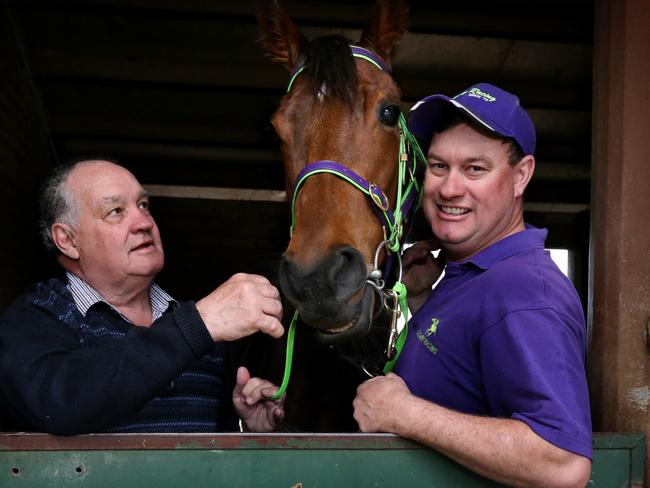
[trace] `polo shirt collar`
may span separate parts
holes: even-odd
[[[452,261],[446,263],[449,269],[466,267],[467,264],[473,265],[483,270],[487,270],[500,261],[508,257],[528,249],[539,248],[543,249],[545,240],[548,233],[547,229],[540,229],[525,223],[526,229],[518,232],[498,241],[485,249],[465,260],[456,262]]]
[[[125,320],[131,323],[131,321],[127,318],[106,300],[89,284],[72,273],[66,271],[66,275],[68,282],[67,286],[71,293],[77,307],[84,317],[92,306],[100,302],[105,303]],[[149,290],[149,295],[152,313],[152,322],[158,319],[169,308],[170,304],[176,305],[179,303],[155,283],[151,283]]]

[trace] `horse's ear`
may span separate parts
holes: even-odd
[[[260,2],[257,11],[257,19],[260,26],[260,40],[265,50],[267,55],[272,62],[282,64],[290,71],[294,69],[297,64],[302,45],[307,41],[298,28],[281,8],[276,0],[265,0]]]
[[[406,32],[408,28],[408,23],[409,17],[407,0],[377,0],[374,7],[367,27],[360,38],[359,45],[370,48],[382,57],[385,61],[389,61],[392,49]]]

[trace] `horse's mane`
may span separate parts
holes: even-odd
[[[331,35],[318,38],[304,46],[305,64],[305,74],[311,79],[315,97],[320,93],[338,98],[351,107],[357,88],[357,74],[353,56],[352,56],[349,43],[343,36]]]

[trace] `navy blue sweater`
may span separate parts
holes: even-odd
[[[94,432],[211,432],[235,429],[229,392],[225,387],[224,346],[213,342],[193,302],[186,302],[165,313],[148,328],[130,325],[105,303],[93,304],[84,318],[77,308],[70,292],[61,281],[53,279],[46,283],[39,283],[33,291],[21,297],[9,307],[0,321],[0,395],[4,411],[15,430],[46,432],[63,435]]]

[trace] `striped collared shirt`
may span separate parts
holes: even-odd
[[[66,272],[66,276],[68,280],[68,288],[71,292],[75,303],[80,312],[85,316],[90,307],[99,302],[104,302],[114,310],[125,320],[130,323],[133,323],[106,300],[89,284],[70,272]],[[149,288],[149,293],[152,315],[152,322],[160,318],[167,309],[171,303],[177,304],[178,302],[156,284],[152,283]]]

